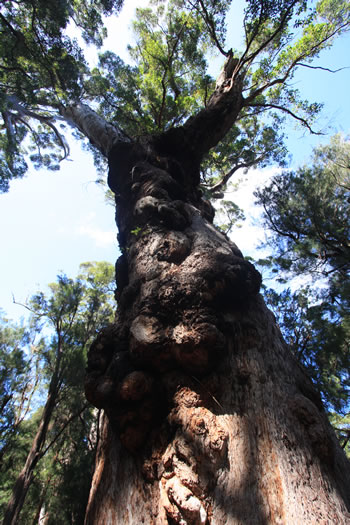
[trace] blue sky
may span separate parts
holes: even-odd
[[[12,182],[9,193],[0,196],[1,244],[3,248],[0,260],[0,274],[1,278],[0,305],[7,313],[9,317],[14,318],[25,313],[20,307],[12,304],[12,293],[17,301],[24,302],[29,295],[56,279],[56,275],[62,271],[71,276],[75,275],[81,262],[99,260],[115,261],[118,254],[114,221],[114,209],[110,204],[106,204],[103,190],[94,183],[94,169],[89,155],[80,151],[80,146],[76,144],[72,149],[72,162],[66,162],[59,172],[33,171],[25,179]]]
[[[90,155],[82,151],[80,145],[73,142],[71,146],[71,160],[63,162],[60,172],[30,171],[25,179],[12,182],[9,193],[0,195],[0,210],[2,255],[0,259],[0,306],[10,318],[17,319],[26,313],[22,307],[12,304],[12,293],[17,301],[24,302],[28,296],[55,280],[58,273],[62,271],[69,276],[76,276],[81,261],[104,260],[114,263],[118,255],[113,207],[105,202],[103,190],[95,184],[95,171]],[[349,102],[350,68],[334,74],[303,69],[293,81],[307,99],[326,103],[316,127],[330,134],[324,137],[312,137],[299,129],[288,128],[288,144],[293,156],[293,166],[306,162],[313,146],[329,140],[329,135],[339,131],[350,135],[350,113]],[[128,0],[115,26],[111,28],[106,46],[127,59],[126,45],[129,41],[128,27],[135,5],[146,4],[146,0],[142,2]],[[339,39],[330,51],[325,51],[315,64],[334,69],[350,65],[350,33]],[[256,225],[250,223],[233,233],[233,239],[245,253],[250,253],[254,245],[263,237]],[[252,199],[252,189],[272,171],[262,174],[256,170],[251,173],[236,197],[239,205],[249,209]],[[229,27],[231,35],[237,35],[236,22],[240,17],[231,16]],[[238,48],[238,42],[233,40],[228,44]]]

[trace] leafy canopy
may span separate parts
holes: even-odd
[[[118,11],[122,4],[122,0],[77,0],[73,2],[66,0],[24,0],[20,2],[5,0],[0,4],[0,110],[2,118],[2,124],[0,132],[0,191],[7,191],[10,178],[23,176],[28,167],[24,157],[28,152],[35,167],[44,167],[48,169],[58,169],[58,162],[68,154],[68,147],[55,122],[57,118],[57,108],[63,101],[76,100],[81,96],[83,84],[83,76],[88,71],[82,50],[75,39],[68,36],[67,29],[73,25],[80,30],[81,35],[85,42],[100,47],[106,32],[103,22],[103,15],[109,15]]]
[[[91,79],[87,84],[88,92],[101,103],[101,109],[107,118],[116,122],[132,136],[145,135],[149,133],[160,132],[182,123],[192,114],[198,111],[208,96],[208,90],[213,88],[213,81],[206,73],[207,66],[205,54],[208,49],[205,25],[196,12],[182,10],[183,2],[171,0],[166,8],[160,1],[155,8],[137,9],[133,29],[137,44],[128,47],[134,67],[124,64],[116,55],[109,51],[100,55],[99,67],[92,71]]]
[[[242,25],[244,40],[241,50],[232,50],[226,31],[226,19],[231,3],[211,0],[152,0],[148,9],[138,9],[134,28],[137,44],[129,47],[132,65],[124,63],[110,51],[102,53],[98,67],[89,71],[82,52],[76,41],[67,34],[68,22],[75,23],[85,40],[99,46],[104,35],[102,15],[116,10],[121,2],[106,0],[92,3],[86,0],[72,2],[28,0],[23,2],[2,2],[0,9],[0,25],[2,33],[2,57],[0,62],[2,125],[2,153],[1,163],[2,189],[7,190],[9,178],[23,175],[27,167],[24,159],[25,145],[35,165],[56,169],[60,159],[69,153],[63,132],[57,125],[61,108],[78,102],[89,103],[108,120],[120,126],[132,137],[160,132],[183,124],[208,103],[215,87],[215,82],[207,73],[207,56],[217,51],[226,58],[235,57],[230,74],[232,84],[242,85],[237,96],[241,98],[241,110],[234,124],[222,141],[209,153],[203,165],[203,177],[208,193],[212,187],[214,193],[224,186],[237,169],[275,161],[282,162],[285,152],[281,130],[286,117],[292,117],[310,130],[321,105],[304,101],[297,90],[289,85],[297,67],[311,67],[311,61],[339,35],[348,30],[350,23],[350,6],[346,0],[322,0],[316,3],[302,0],[247,0]]]

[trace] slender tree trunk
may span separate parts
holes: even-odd
[[[49,487],[50,487],[51,477],[46,481],[46,484],[41,492],[37,508],[36,513],[32,522],[32,525],[45,525],[45,524],[48,520],[48,513],[46,513],[45,508],[45,501]],[[56,460],[57,458],[57,453],[55,458]]]
[[[36,434],[33,441],[24,466],[17,479],[14,485],[12,495],[8,503],[4,516],[3,525],[15,525],[19,523],[19,516],[21,511],[28,491],[31,484],[36,466],[39,460],[42,456],[41,452],[45,441],[48,428],[56,402],[59,388],[59,375],[62,356],[62,349],[60,335],[58,331],[58,342],[57,346],[55,367],[51,378],[46,401]]]
[[[260,275],[242,256],[237,247],[211,225],[213,213],[196,188],[198,178],[186,150],[172,158],[168,153],[174,143],[164,145],[164,138],[146,149],[130,144],[119,144],[111,150],[109,182],[116,194],[119,238],[123,253],[116,266],[118,310],[117,322],[100,334],[90,350],[86,388],[87,398],[96,406],[106,410],[85,524],[192,524],[341,524],[350,523],[349,465],[328,422],[319,397],[308,378],[284,343],[273,316],[259,295]]]
[[[40,451],[45,441],[47,430],[55,404],[56,395],[50,394],[49,393],[38,428],[24,466],[17,479],[14,486],[11,498],[7,506],[3,522],[3,525],[15,525],[19,523],[18,519],[28,491],[32,481],[35,468],[40,458]]]

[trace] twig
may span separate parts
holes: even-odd
[[[296,66],[300,66],[316,70],[321,70],[326,71],[332,73],[336,73],[343,70],[348,69],[350,69],[350,66],[347,66],[333,70],[332,69],[320,66],[314,66],[307,64],[298,62],[297,61]]]
[[[224,409],[223,407],[215,397],[208,389],[206,389],[200,380],[194,376],[191,376],[192,378],[193,379],[201,385],[215,402],[223,411]]]

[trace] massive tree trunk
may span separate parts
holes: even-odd
[[[243,78],[231,56],[207,106],[181,127],[151,138],[141,145],[133,142],[117,128],[107,124],[90,109],[81,104],[61,110],[109,159],[109,184],[116,196],[118,230],[122,254],[116,265],[118,310],[116,323],[100,333],[90,350],[85,394],[91,403],[106,411],[86,517],[86,525],[185,524],[344,524],[350,521],[349,464],[329,424],[319,396],[307,376],[288,349],[271,314],[259,294],[260,274],[245,260],[237,247],[213,226],[213,209],[198,190],[200,161],[205,153],[225,136],[246,103],[242,95]]]
[[[182,128],[180,141],[175,131],[143,146],[125,142],[114,145],[109,154],[110,171],[109,182],[116,195],[119,236],[122,254],[116,265],[118,310],[116,324],[101,333],[90,350],[86,388],[87,398],[96,406],[106,411],[85,524],[194,524],[346,524],[350,520],[349,465],[330,427],[320,399],[311,382],[287,348],[271,313],[267,310],[259,293],[260,275],[242,256],[238,248],[212,225],[213,211],[198,190],[198,160],[192,154]]]

